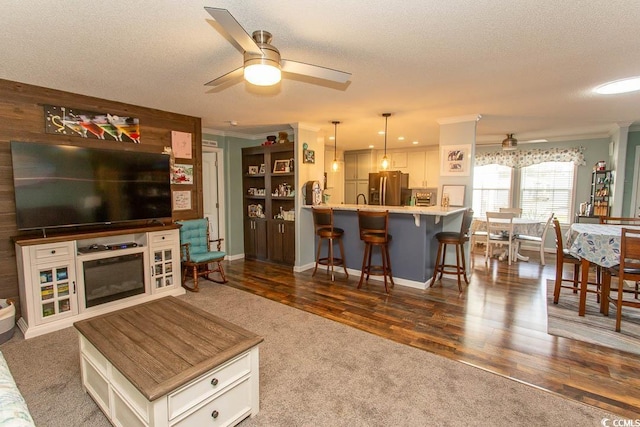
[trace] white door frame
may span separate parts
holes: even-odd
[[[206,153],[217,152],[217,177],[218,205],[219,223],[218,228],[219,238],[224,239],[222,243],[222,250],[225,251],[227,247],[226,235],[225,204],[224,171],[223,150],[220,148],[203,145],[203,157]],[[203,181],[203,192],[208,192],[209,188],[208,184]]]

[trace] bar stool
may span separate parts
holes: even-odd
[[[312,208],[315,230],[315,234],[319,237],[315,267],[312,276],[314,276],[319,265],[327,265],[327,270],[331,270],[331,280],[335,280],[334,266],[342,265],[345,272],[346,278],[348,278],[348,273],[346,268],[342,238],[344,230],[340,228],[334,227],[333,218],[333,208]],[[328,252],[327,257],[321,257],[321,247],[323,240],[328,240]],[[333,243],[337,240],[340,251],[340,258],[334,257]]]
[[[388,211],[379,212],[373,211],[365,211],[357,210],[358,215],[360,238],[365,244],[360,280],[357,288],[360,289],[364,278],[367,282],[370,275],[382,275],[384,279],[385,291],[389,294],[389,288],[387,282],[387,277],[394,288],[388,245],[392,237],[388,232]],[[372,248],[376,246],[380,248],[382,265],[371,265],[372,252]]]
[[[469,232],[473,216],[473,209],[467,209],[463,214],[462,222],[460,232],[443,232],[437,233],[435,237],[439,243],[434,272],[431,282],[430,287],[433,286],[436,280],[441,279],[443,274],[455,274],[457,277],[459,291],[462,291],[461,280],[462,276],[467,284],[470,284],[467,276],[464,249],[464,243],[470,240]],[[456,265],[445,263],[447,245],[455,245],[456,255]]]

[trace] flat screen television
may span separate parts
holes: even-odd
[[[25,230],[88,225],[107,224],[158,219],[171,217],[170,164],[169,156],[164,154],[91,148],[83,147],[12,141],[11,146],[17,222],[18,229]]]

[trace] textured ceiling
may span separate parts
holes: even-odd
[[[604,136],[617,124],[627,125],[640,119],[640,93],[600,96],[590,93],[593,87],[606,81],[640,74],[640,38],[637,31],[640,3],[634,0],[620,1],[533,0],[503,1],[410,0],[236,1],[117,0],[98,2],[85,0],[3,1],[0,19],[0,78],[201,117],[204,128],[231,133],[261,133],[287,123],[302,122],[333,136],[332,119],[344,122],[338,128],[338,147],[353,149],[382,145],[383,112],[389,112],[388,147],[409,146],[414,139],[422,145],[438,144],[439,119],[480,114],[478,142],[499,143],[508,131],[521,141],[542,138],[550,140],[582,136]],[[343,89],[302,78],[286,78],[276,87],[258,90],[243,82],[214,92],[203,84],[242,65],[242,55],[222,34],[203,6],[227,8],[249,33],[258,29],[270,31],[283,58],[351,72],[351,83]]]

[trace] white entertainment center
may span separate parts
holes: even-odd
[[[177,296],[186,293],[181,286],[179,229],[176,224],[122,229],[104,230],[46,237],[19,237],[14,239],[16,254],[22,317],[17,322],[26,339],[71,326],[74,322],[169,295]]]

